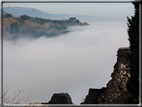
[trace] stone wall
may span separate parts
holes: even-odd
[[[112,79],[107,83],[107,87],[106,88],[96,89],[89,89],[89,92],[87,96],[86,97],[85,101],[82,103],[80,104],[122,104],[127,103],[127,99],[130,95],[126,88],[126,85],[128,81],[128,78],[130,78],[130,65],[129,60],[130,48],[126,47],[124,48],[119,48],[117,54],[117,61],[115,65],[114,66],[114,70],[112,74],[111,75]],[[91,94],[90,92],[91,90]]]
[[[103,92],[107,89],[103,87],[104,88],[98,89],[91,89],[93,88],[89,89],[89,92],[87,96],[86,97],[85,101],[80,104],[99,104],[98,100]]]

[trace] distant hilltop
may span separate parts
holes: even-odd
[[[58,36],[58,35],[70,32],[67,28],[69,26],[76,26],[76,25],[80,26],[89,25],[87,22],[83,23],[79,21],[79,20],[74,17],[68,18],[70,19],[56,20],[46,19],[38,17],[33,17],[26,15],[22,15],[18,17],[13,17],[12,14],[11,14],[5,13],[7,14],[3,14],[3,37],[7,39],[15,39],[21,37],[30,37],[37,38],[42,36],[51,37]]]

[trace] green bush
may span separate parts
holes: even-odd
[[[12,34],[20,32],[19,31],[19,27],[17,22],[15,22],[11,24],[11,29],[10,33]]]
[[[12,14],[6,14],[6,17],[12,17]]]

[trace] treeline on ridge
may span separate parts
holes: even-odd
[[[76,23],[82,23],[74,17],[70,18],[70,19],[56,20],[46,19],[37,17],[33,17],[25,15],[22,15],[21,18],[24,19],[29,20],[38,21],[44,24],[45,23],[55,23],[63,25],[62,24],[73,22]]]
[[[83,23],[78,20],[74,17],[68,18],[70,19],[56,20],[46,19],[37,17],[33,17],[26,15],[22,15],[18,17],[13,17],[12,14],[7,14],[7,13],[3,15],[3,32],[5,36],[4,37],[12,38],[23,36],[34,37],[38,38],[37,37],[43,36],[50,37],[59,36],[57,35],[62,34],[70,32],[67,28],[69,26],[73,26],[80,25],[78,26],[90,25],[86,22],[87,23]]]

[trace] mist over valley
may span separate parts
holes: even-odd
[[[129,46],[128,42],[127,31],[126,33],[127,26],[125,22],[95,22],[90,24],[89,26],[72,26],[68,27],[69,32],[53,38],[47,38],[43,36],[36,39],[27,37],[20,38],[14,41],[10,40],[3,40],[3,61],[4,81],[4,85],[7,84],[11,89],[9,93],[11,96],[17,88],[18,86],[25,92],[21,95],[25,96],[25,97],[21,104],[27,104],[31,102],[48,102],[53,94],[54,93],[68,93],[71,97],[74,104],[80,104],[83,100],[87,94],[89,88],[98,88],[105,87],[107,82],[111,79],[110,75],[113,71],[113,67],[116,61],[116,57],[117,49],[121,47],[125,47]]]
[[[90,88],[99,88],[106,87],[106,85],[111,78],[111,74],[114,68],[113,67],[117,60],[117,54],[118,48],[123,47],[127,47],[129,46],[127,30],[126,17],[132,15],[133,7],[125,3],[100,3],[102,4],[96,3],[46,3],[41,4],[31,3],[26,3],[21,5],[21,3],[3,3],[3,48],[3,77],[4,90],[7,84],[9,88],[8,95],[12,97],[18,88],[25,91],[20,95],[25,98],[21,102],[21,104],[27,104],[35,102],[48,102],[51,98],[54,93],[68,93],[72,99],[72,102],[77,105],[83,102]]]

